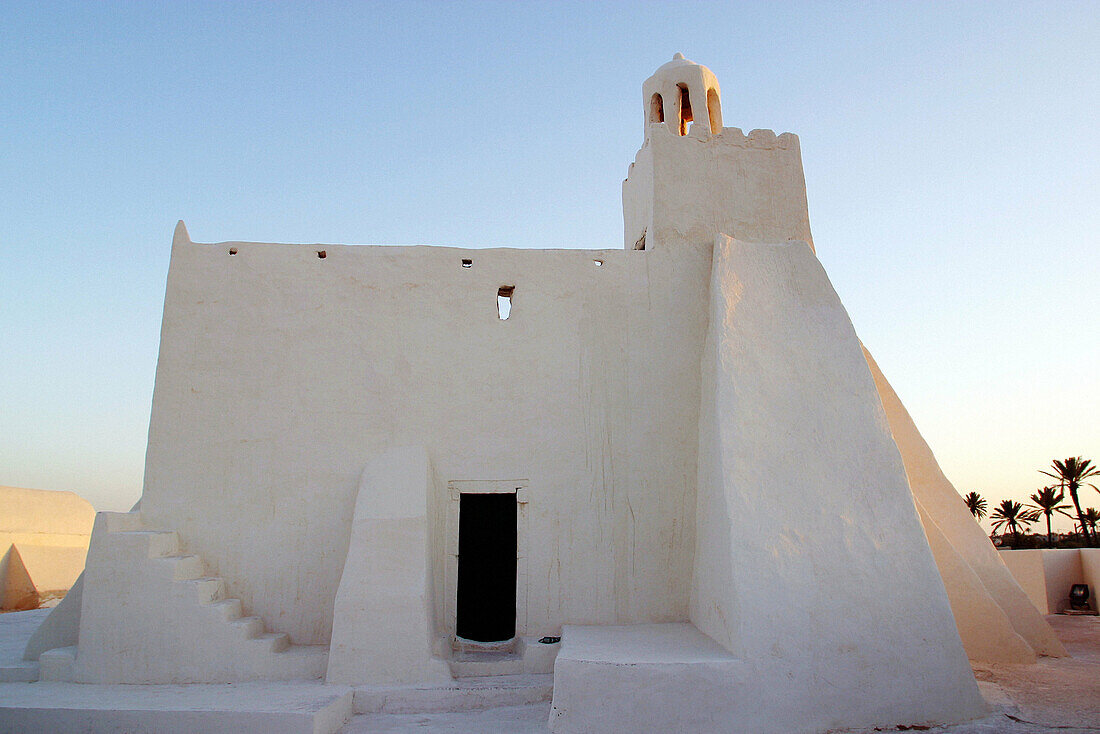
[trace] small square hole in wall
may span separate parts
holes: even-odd
[[[324,259],[328,256],[325,250],[318,250],[317,253],[317,257],[320,259]]]
[[[238,250],[237,248],[233,247],[229,249],[229,255],[233,256],[237,254]]]
[[[498,310],[498,316],[500,320],[506,320],[509,318],[512,304],[512,298],[515,288],[514,286],[501,286],[498,290],[497,300]]]
[[[472,267],[472,260],[470,259],[462,259],[461,262],[461,267],[466,268],[468,269]]]

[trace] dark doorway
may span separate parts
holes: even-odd
[[[465,494],[460,495],[459,518],[459,557],[458,562],[456,635],[465,639],[483,642],[510,641],[515,635],[516,610],[517,536],[517,507],[515,494]]]

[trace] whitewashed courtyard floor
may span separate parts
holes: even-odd
[[[975,665],[975,670],[982,692],[995,711],[982,720],[952,726],[923,729],[934,734],[1080,734],[1100,732],[1100,618],[1052,616],[1047,618],[1071,654],[1067,659],[1043,659],[1036,665]],[[549,703],[452,713],[420,714],[356,714],[340,731],[344,734],[406,734],[432,732],[442,734],[525,734],[548,731]],[[0,667],[19,664],[24,643],[46,614],[45,610],[0,615]],[[54,694],[67,696],[91,694],[93,687],[64,684],[0,683],[0,707],[20,698],[35,697],[47,702]],[[152,686],[97,687],[105,700],[117,695],[121,700],[132,698],[146,688],[155,696]],[[240,693],[255,687],[257,703],[267,695],[265,683],[235,687]],[[4,725],[4,714],[0,710],[0,732],[20,730]],[[194,686],[187,695],[201,695],[202,687]],[[318,690],[330,687],[303,685],[303,696],[310,687]]]
[[[39,609],[29,611],[0,614],[0,682],[37,680],[37,663],[24,661],[22,657],[28,640],[49,613],[51,609]]]

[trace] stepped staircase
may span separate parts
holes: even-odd
[[[453,680],[447,683],[398,686],[360,686],[355,689],[354,704],[356,713],[405,714],[479,710],[507,706],[516,706],[551,701],[554,685],[553,667],[560,643],[542,644],[535,638],[520,637],[500,645],[483,645],[458,642],[447,646],[449,653],[447,663]]]
[[[261,617],[245,616],[240,599],[228,598],[225,579],[208,575],[201,557],[182,553],[177,532],[146,529],[138,511],[127,513],[99,513],[87,564],[80,646],[47,651],[40,656],[40,680],[100,683],[214,683],[253,680],[306,680],[323,678],[327,664],[327,646],[293,646],[287,634],[267,631]]]

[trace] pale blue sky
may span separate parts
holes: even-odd
[[[0,484],[79,491],[101,509],[126,509],[139,495],[172,227],[182,217],[194,239],[538,247],[620,247],[620,183],[642,137],[641,82],[677,51],[711,68],[721,80],[725,124],[800,135],[817,250],[856,326],[960,490],[978,489],[991,499],[1022,496],[1041,485],[1037,470],[1054,458],[1079,453],[1100,460],[1100,308],[1096,302],[1100,277],[1100,3],[581,3],[3,3],[0,12]]]

